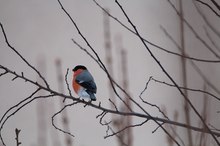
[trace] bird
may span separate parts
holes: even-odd
[[[72,69],[73,73],[73,77],[72,84],[73,89],[78,96],[83,98],[88,98],[92,101],[96,101],[96,97],[95,95],[97,91],[97,87],[93,77],[90,73],[85,66],[81,65],[77,65]]]

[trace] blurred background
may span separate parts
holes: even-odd
[[[121,0],[120,2],[130,19],[135,25],[143,38],[156,45],[146,43],[161,64],[178,85],[189,88],[207,91],[218,97],[220,93],[220,66],[219,62],[198,61],[197,59],[220,61],[220,37],[219,0],[216,4],[211,1],[187,0],[183,1],[145,0],[134,1],[130,0]],[[113,99],[119,110],[126,111],[125,107],[115,95],[109,85],[109,81],[105,73],[96,62],[77,46],[72,40],[73,39],[92,54],[94,54],[80,36],[74,26],[59,5],[58,1],[46,0],[24,0],[16,1],[10,0],[2,1],[0,3],[0,21],[3,25],[10,44],[31,64],[38,69],[46,79],[53,90],[69,94],[64,80],[68,67],[70,70],[67,77],[70,86],[72,81],[72,68],[79,64],[85,65],[94,77],[98,88],[96,105],[101,101],[102,107],[114,108],[108,99]],[[92,145],[121,146],[126,144],[130,146],[161,145],[174,145],[161,128],[152,133],[158,126],[152,120],[141,126],[127,130],[117,136],[110,137],[105,139],[107,127],[101,125],[96,117],[101,111],[78,104],[70,107],[54,118],[57,126],[72,133],[75,139],[54,129],[51,123],[51,117],[66,104],[72,102],[68,100],[64,103],[60,97],[52,97],[52,98],[36,100],[23,108],[8,120],[1,131],[6,145],[15,146],[15,128],[20,129],[19,139],[23,146],[57,146],[61,145],[72,146],[87,146]],[[171,82],[148,52],[138,37],[132,33],[114,19],[110,18],[93,0],[60,0],[64,7],[76,23],[81,32],[105,64],[116,82],[120,85],[143,107],[153,116],[165,118],[156,107],[143,103],[139,96],[146,86],[147,81],[150,77],[173,84]],[[176,88],[159,83],[151,81],[141,96],[145,101],[157,106],[172,120],[202,128],[203,124],[185,101]],[[13,75],[6,74],[0,77],[0,117],[11,107],[30,95],[36,90],[36,86],[19,79],[12,81]],[[219,99],[203,93],[183,90],[198,111],[212,129],[219,129],[220,113]],[[0,64],[18,73],[23,72],[26,77],[43,84],[36,73],[31,69],[7,46],[2,31],[0,37]],[[180,127],[163,125],[181,145],[206,145],[213,146],[217,145],[210,135],[191,131]],[[116,3],[108,0],[96,1],[118,20],[132,30],[131,26]],[[107,121],[113,121],[112,128],[116,131],[130,124],[137,124],[143,122],[143,119],[137,118],[120,117],[108,114],[103,118]],[[139,108],[128,101],[126,101],[135,112],[143,113]],[[180,55],[193,57],[197,60],[184,58]],[[126,99],[123,93],[117,88],[121,96]],[[74,97],[78,96],[71,90]],[[41,91],[38,95],[45,95]],[[174,55],[173,51],[181,56]]]

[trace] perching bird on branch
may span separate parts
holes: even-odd
[[[91,99],[91,101],[96,101],[96,98],[94,94],[97,92],[97,88],[93,78],[92,76],[85,66],[79,65],[72,70],[74,73],[73,75],[72,86],[75,92],[81,97],[83,97]]]

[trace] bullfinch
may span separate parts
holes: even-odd
[[[77,95],[78,94],[81,97],[90,98],[92,102],[93,101],[96,101],[96,98],[94,94],[97,92],[97,88],[93,78],[92,76],[85,66],[81,65],[77,65],[72,71],[74,72],[73,75],[72,85],[73,89]]]

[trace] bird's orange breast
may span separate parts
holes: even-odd
[[[75,80],[76,76],[82,72],[84,70],[80,69],[75,72],[74,73],[72,82],[72,86],[76,94],[77,93],[78,95],[78,91],[79,91],[81,87]]]
[[[79,88],[80,90],[80,85],[77,83],[76,83],[75,79],[73,79],[72,84],[72,86],[75,92],[78,94]]]

